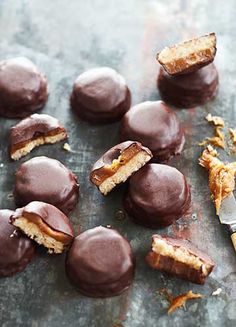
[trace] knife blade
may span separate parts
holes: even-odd
[[[227,225],[231,235],[231,239],[233,243],[235,251],[236,251],[236,201],[233,193],[232,193],[228,196],[222,201],[219,213],[219,217],[221,224],[223,224]]]

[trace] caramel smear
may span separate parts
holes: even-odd
[[[208,114],[205,118],[208,122],[212,123],[216,126],[224,127],[225,125],[224,121],[221,117],[217,116],[213,116],[210,114]]]
[[[209,171],[209,187],[213,197],[216,209],[217,214],[219,214],[220,207],[223,199],[225,199],[235,188],[236,163],[234,162],[228,164],[224,164],[219,158],[217,158],[218,154],[216,150],[212,146],[208,145],[204,151],[199,159],[199,164],[205,168]]]
[[[192,299],[196,299],[204,297],[203,296],[203,295],[198,293],[194,293],[190,290],[189,292],[182,294],[176,297],[172,300],[168,310],[168,314],[172,314],[175,310],[184,306],[185,306],[186,302],[187,301]]]

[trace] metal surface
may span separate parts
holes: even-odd
[[[132,288],[121,296],[104,300],[86,298],[77,293],[66,279],[64,271],[64,256],[50,256],[41,252],[24,272],[13,277],[0,280],[0,325],[4,327],[19,326],[47,327],[70,326],[109,327],[118,322],[125,327],[173,326],[178,327],[198,326],[231,327],[236,326],[236,257],[227,230],[222,229],[210,198],[207,182],[207,173],[198,165],[197,158],[202,150],[197,145],[200,140],[212,133],[212,129],[203,119],[207,113],[222,115],[229,122],[231,127],[235,127],[235,100],[236,78],[235,52],[236,44],[236,1],[164,0],[160,1],[142,0],[85,0],[30,1],[0,0],[0,21],[1,59],[21,55],[27,56],[47,75],[50,91],[50,97],[43,112],[56,116],[65,124],[70,136],[69,140],[73,153],[64,152],[61,144],[40,147],[19,162],[14,163],[9,160],[7,147],[9,127],[16,122],[0,118],[0,208],[15,208],[11,194],[15,171],[21,162],[38,155],[46,155],[60,160],[75,172],[79,179],[81,187],[81,195],[78,207],[71,216],[76,231],[80,224],[82,231],[100,224],[111,224],[130,240],[137,258],[136,276]],[[122,208],[123,186],[103,198],[94,186],[89,185],[88,176],[91,165],[103,152],[118,141],[118,124],[98,127],[81,122],[70,113],[68,100],[74,80],[78,74],[91,67],[106,65],[117,69],[127,80],[133,94],[133,104],[146,100],[160,99],[155,86],[158,66],[155,60],[156,51],[164,46],[188,37],[214,31],[218,37],[218,50],[215,61],[220,75],[220,88],[216,99],[203,107],[177,111],[186,131],[186,144],[181,157],[170,162],[187,176],[192,192],[192,207],[189,213],[172,226],[164,230],[154,231],[134,225],[129,219],[118,220],[116,212]],[[217,266],[204,286],[198,286],[166,276],[149,268],[143,259],[150,246],[151,236],[155,231],[188,238],[214,258]],[[178,310],[171,317],[166,314],[166,303],[156,290],[165,287],[176,295],[190,289],[205,295],[203,299],[189,302],[186,310]],[[210,296],[219,286],[223,290],[219,296]]]
[[[234,196],[232,192],[228,197],[223,200],[221,205],[219,214],[219,218],[222,224],[226,224],[230,225],[232,224],[236,224],[236,201]]]

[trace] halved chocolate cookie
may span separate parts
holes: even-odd
[[[161,64],[168,74],[174,76],[188,73],[193,72],[204,66],[208,65],[209,63],[213,62],[216,52],[216,37],[215,33],[210,33],[210,34],[198,37],[192,39],[169,47],[165,47],[161,52],[157,54],[157,61]]]
[[[90,174],[90,178],[91,182],[97,186],[101,192],[101,193],[105,195],[111,191],[115,186],[126,181],[134,172],[138,170],[148,162],[152,157],[151,151],[147,148],[142,146],[139,142],[128,141],[119,144],[113,147],[106,152],[94,165]]]
[[[11,223],[22,231],[28,236],[33,239],[39,244],[47,248],[49,253],[62,253],[66,246],[68,246],[72,241],[74,237],[72,226],[67,216],[58,209],[52,205],[43,202],[35,201],[30,203],[26,206],[22,208],[16,210],[12,215],[10,219]]]
[[[210,274],[213,269],[215,264],[211,258],[206,254],[200,250],[190,242],[186,240],[164,236],[158,235],[153,235],[152,240],[152,250],[147,254],[146,259],[148,263],[152,268],[157,269],[187,280],[194,283],[199,284],[204,284],[206,277]]]
[[[59,122],[57,119],[49,115],[43,114],[34,114],[24,119],[10,129],[10,155],[13,160],[17,160],[31,152],[35,147],[45,144],[52,144],[58,142],[67,138],[67,133],[65,129]]]

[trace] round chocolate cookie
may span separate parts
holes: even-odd
[[[135,222],[150,228],[156,228],[168,226],[181,217],[188,209],[190,205],[191,199],[190,189],[187,183],[185,176],[175,168],[166,165],[156,164],[147,164],[130,178],[128,191],[125,198],[124,203],[125,209]]]
[[[153,155],[152,162],[166,162],[173,156],[181,153],[185,140],[183,129],[181,128],[179,120],[175,112],[168,107],[163,101],[146,101],[131,108],[124,116],[121,123],[120,134],[121,141],[129,140],[138,141],[150,149]]]
[[[32,62],[26,58],[21,57],[5,60],[0,62],[0,116],[11,118],[23,118],[40,109],[45,105],[48,97],[47,86],[47,82],[45,78],[42,74]]]
[[[131,95],[128,87],[123,77],[113,69],[106,67],[97,68],[91,69],[78,76],[74,84],[73,91],[71,97],[71,107],[78,115],[82,119],[91,123],[99,124],[111,123],[120,120],[125,113],[130,108],[131,100]]]
[[[213,63],[192,73],[176,76],[170,76],[161,66],[160,70],[157,84],[161,95],[164,100],[169,103],[177,107],[184,107],[188,108],[193,107],[204,104],[210,100],[216,95],[218,88],[219,81],[218,77],[218,73]]]
[[[15,212],[8,210],[0,210],[0,277],[5,277],[13,275],[24,270],[27,265],[33,257],[35,252],[35,245],[30,239],[25,236],[17,229],[9,223],[10,217]]]
[[[19,207],[24,206],[33,201],[40,201],[52,204],[58,208],[66,214],[73,210],[78,201],[79,191],[79,187],[76,176],[65,166],[57,160],[42,156],[43,157],[35,157],[23,163],[18,169],[16,173],[15,181],[14,196],[16,204]]]
[[[115,296],[126,290],[132,282],[134,275],[135,261],[130,244],[126,239],[115,230],[103,227],[100,226],[86,231],[75,238],[73,243],[67,255],[66,262],[66,272],[68,277],[78,290],[85,295],[92,297],[102,297],[100,298]]]

